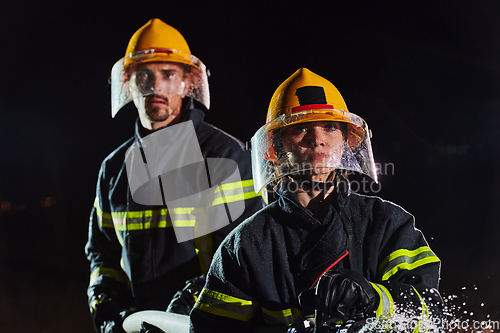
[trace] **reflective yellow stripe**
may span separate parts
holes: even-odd
[[[221,204],[235,202],[237,201],[249,199],[260,196],[260,192],[256,194],[253,190],[252,191],[236,194],[237,195],[222,196],[218,198],[214,199],[213,203],[212,201],[212,206],[218,205]]]
[[[95,212],[97,217],[99,226],[102,228],[114,228],[114,226],[113,220],[111,214],[103,212],[101,208],[100,209],[100,205],[98,197],[96,197],[94,203]],[[119,230],[115,229],[114,229],[119,243],[123,247],[124,242],[122,237],[120,234]]]
[[[424,299],[416,289],[412,286],[412,287],[414,291],[417,295],[419,298],[421,305],[422,311],[421,315],[422,313],[423,318],[428,318],[429,316],[429,310],[427,305]]]
[[[112,218],[110,213],[103,212],[100,206],[99,200],[97,196],[94,202],[94,206],[96,214],[98,218],[99,226],[102,227],[113,227],[113,225]]]
[[[99,304],[99,300],[97,299],[95,299],[89,304],[91,308],[95,311],[96,309],[97,304]]]
[[[218,193],[222,191],[244,188],[245,187],[249,187],[253,188],[254,184],[253,179],[249,179],[251,180],[247,180],[230,183],[227,183],[219,185],[215,191],[215,193]]]
[[[128,284],[128,278],[124,272],[116,269],[105,267],[98,267],[91,273],[90,278],[90,285],[92,285],[96,280],[102,276],[105,276],[116,280],[122,283],[127,284]]]
[[[98,198],[95,199],[94,205],[100,228],[114,228],[118,231],[137,230],[142,230],[154,228],[185,227],[194,227],[198,221],[208,220],[206,210],[212,206],[250,199],[261,195],[260,193],[256,194],[253,189],[253,179],[218,185],[214,192],[214,196],[211,203],[208,207],[185,207],[165,208],[154,210],[135,211],[113,212],[106,212],[101,209]],[[175,225],[171,222],[173,218]],[[119,240],[122,236],[118,235]]]
[[[401,270],[411,270],[426,264],[440,261],[438,257],[433,253],[429,247],[424,246],[413,250],[402,249],[395,251],[385,258],[379,266],[379,274],[382,280],[387,280]]]
[[[392,269],[383,275],[382,280],[387,280],[392,276],[396,274],[399,270],[411,270],[429,263],[439,262],[440,260],[436,257],[429,257],[419,260],[418,260],[412,263],[402,263],[396,266]]]
[[[253,185],[253,179],[224,184],[218,186],[214,193],[215,198],[212,202],[212,206],[244,200],[250,199],[256,197],[261,196],[261,193],[255,193]]]
[[[294,308],[290,309],[278,310],[269,310],[262,307],[263,316],[265,321],[270,324],[276,324],[289,325],[293,323],[297,319],[302,317],[301,311]]]
[[[412,286],[413,289],[419,298],[421,306],[422,311],[421,314],[421,319],[418,320],[418,325],[415,326],[415,328],[412,333],[419,333],[420,331],[420,327],[423,326],[422,324],[424,321],[429,319],[429,310],[427,305],[425,301],[417,290]]]
[[[129,219],[149,217],[165,217],[169,215],[169,210],[170,209],[165,208],[161,209],[153,210],[135,211],[113,212],[109,215],[113,218],[123,219],[125,218]],[[176,207],[171,209],[170,210],[175,214],[179,215],[186,214],[184,215],[190,214],[194,214],[204,209],[200,208],[194,207]]]
[[[204,236],[194,238],[195,248],[199,261],[202,275],[207,273],[212,259],[214,250],[213,251],[212,234],[208,234]]]
[[[116,269],[105,267],[98,267],[91,273],[90,277],[90,281],[89,285],[91,286],[101,277],[105,276],[111,278],[120,282],[128,285],[129,281],[128,278],[124,272]],[[95,310],[97,305],[99,303],[99,299],[94,299],[89,305]]]
[[[203,311],[216,315],[247,322],[253,317],[258,310],[258,304],[254,304],[254,302],[234,297],[204,288],[201,293],[194,307]]]
[[[156,228],[168,228],[174,226],[169,215],[171,213],[175,215],[175,227],[194,227],[197,221],[203,220],[206,215],[204,208],[190,207],[177,207],[170,210],[165,209],[138,211],[105,213],[101,210],[98,205],[95,205],[97,215],[100,227],[105,228],[114,228],[118,231],[135,230],[142,230]],[[98,203],[97,198],[95,203]]]
[[[376,317],[384,316],[388,316],[392,314],[394,310],[394,301],[391,294],[390,293],[387,289],[387,288],[382,285],[370,282],[370,283],[378,294],[380,300],[379,305],[376,311]]]
[[[386,265],[391,261],[399,257],[405,256],[408,257],[413,257],[418,255],[424,252],[432,252],[429,247],[425,246],[420,247],[414,250],[400,249],[393,252],[386,257],[378,267],[382,267]]]

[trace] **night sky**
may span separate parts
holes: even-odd
[[[89,269],[84,254],[88,223],[100,162],[113,150],[132,135],[136,113],[132,104],[124,108],[115,119],[111,119],[109,78],[112,65],[122,57],[132,33],[154,16],[175,27],[184,35],[193,53],[210,69],[211,108],[205,120],[246,142],[264,122],[270,98],[280,83],[302,66],[330,80],[340,90],[350,111],[364,117],[373,133],[372,143],[376,162],[381,166],[380,184],[359,193],[374,194],[400,205],[416,216],[416,224],[442,262],[441,291],[445,296],[457,295],[457,315],[474,320],[500,320],[500,253],[498,245],[500,241],[500,139],[500,1],[477,1],[460,4],[455,1],[372,2],[351,1],[305,2],[298,4],[283,1],[258,4],[233,1],[225,4],[157,1],[129,3],[108,1],[90,2],[11,1],[0,8],[0,113],[0,203],[0,332],[93,332],[85,301]]]

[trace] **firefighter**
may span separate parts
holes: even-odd
[[[89,223],[89,237],[85,249],[91,270],[88,299],[91,312],[97,332],[122,332],[121,320],[132,311],[169,309],[173,312],[188,314],[195,300],[191,294],[186,298],[184,291],[186,282],[192,294],[204,284],[203,275],[208,269],[213,253],[226,234],[238,224],[263,206],[263,199],[253,191],[250,154],[240,141],[204,121],[204,113],[210,102],[206,67],[199,59],[192,55],[184,37],[174,28],[158,19],[152,19],[133,34],[124,56],[112,67],[111,80],[112,117],[127,103],[133,101],[138,111],[134,136],[117,148],[102,162],[98,177],[96,196]],[[191,205],[173,204],[166,205],[165,201],[137,202],[136,189],[131,187],[128,171],[129,166],[146,165],[142,154],[152,147],[146,143],[149,137],[168,138],[168,131],[185,124],[195,132],[195,150],[200,152],[203,160],[220,160],[233,161],[239,171],[234,182],[214,187],[213,193],[233,193],[208,202],[196,202]],[[195,234],[194,230],[202,224],[201,217],[208,217],[215,209],[222,210],[235,203],[242,207],[241,215],[215,231]],[[159,157],[169,160],[180,159],[184,142],[172,134],[170,140],[159,142],[162,147],[171,143],[180,144],[180,154]],[[191,171],[188,184],[195,185],[202,182]],[[156,189],[160,183],[158,176],[149,183]],[[168,305],[177,291],[177,303]],[[162,173],[161,184],[169,180]],[[179,240],[180,235],[194,235]],[[161,188],[163,196],[168,189]],[[184,155],[194,155],[186,150]],[[173,182],[181,181],[171,176]],[[207,178],[206,168],[203,177]]]
[[[204,287],[190,315],[190,330],[195,333],[216,332],[251,332],[253,327],[263,324],[276,324],[277,332],[283,331],[294,322],[294,332],[307,331],[311,323],[300,320],[317,313],[316,319],[333,324],[344,324],[377,318],[386,318],[397,313],[424,320],[441,315],[442,300],[437,289],[440,272],[440,261],[429,247],[423,235],[414,225],[414,217],[399,206],[376,197],[357,194],[350,191],[348,172],[362,173],[378,181],[370,141],[370,130],[363,119],[348,110],[342,96],[332,83],[302,67],[280,85],[271,99],[265,125],[256,132],[251,142],[255,187],[257,191],[271,183],[279,198],[237,227],[223,242],[215,255]]]

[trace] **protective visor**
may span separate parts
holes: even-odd
[[[251,140],[252,167],[255,193],[259,191],[270,183],[286,176],[298,175],[306,172],[327,173],[337,169],[349,170],[367,175],[378,183],[377,174],[370,141],[370,132],[365,121],[357,115],[341,110],[310,110],[284,115],[268,123],[259,129]],[[293,140],[289,139],[290,135],[284,131],[301,132],[291,127],[299,127],[299,124],[309,122],[336,122],[331,124],[325,123],[322,128],[322,138],[325,142],[315,149],[300,149],[298,144],[293,145]]]
[[[190,54],[186,54],[176,50],[166,49],[151,49],[149,50],[137,52],[131,56],[125,57],[116,62],[112,69],[111,76],[111,88],[112,118],[116,115],[121,108],[132,100],[154,94],[175,94],[190,97],[200,102],[208,108],[210,107],[210,101],[208,79],[206,68],[204,64],[197,58]],[[153,70],[149,71],[140,65],[147,63],[154,64],[168,63],[176,65],[182,69],[177,75],[172,75],[164,71],[160,73]],[[124,63],[128,64],[124,68]]]

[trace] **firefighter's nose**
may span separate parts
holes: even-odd
[[[161,93],[162,91],[163,84],[161,79],[160,79],[155,76],[155,77],[152,78],[152,87],[154,92],[157,93]]]
[[[319,128],[315,127],[311,130],[307,132],[309,133],[307,134],[310,145],[312,147],[324,146],[325,145],[327,141],[324,132]]]

